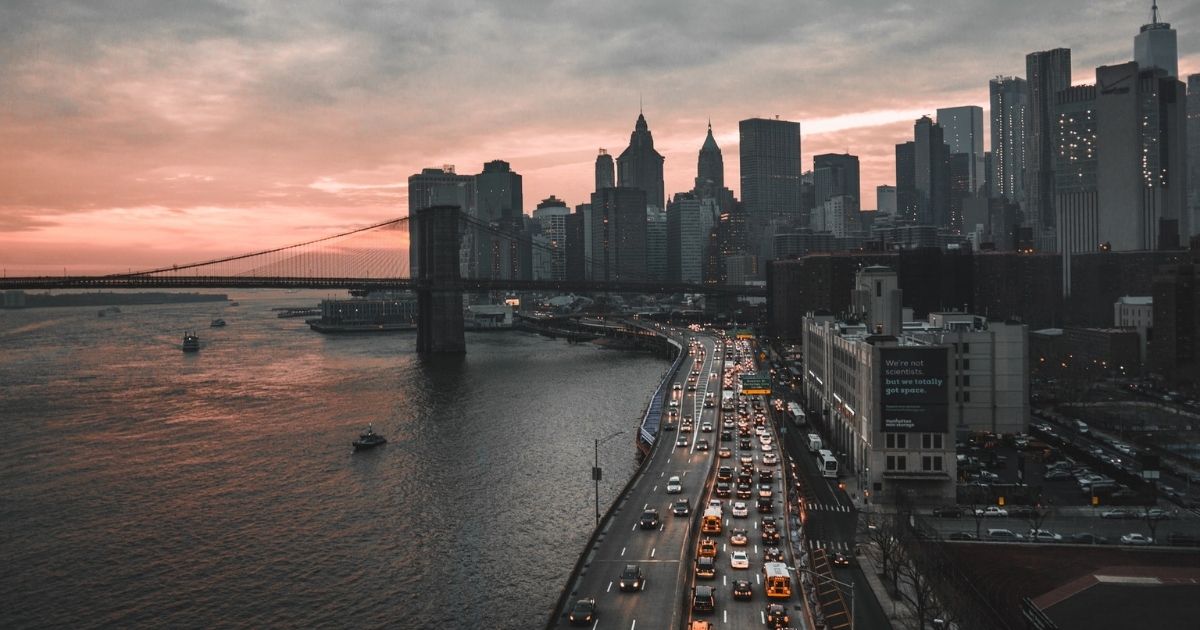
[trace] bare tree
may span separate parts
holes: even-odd
[[[970,514],[974,519],[976,526],[975,534],[977,539],[981,539],[981,529],[982,523],[985,518],[984,510],[984,506],[976,502],[972,502],[970,510]]]
[[[897,572],[908,585],[910,592],[904,595],[912,603],[917,620],[917,628],[924,629],[937,605],[934,592],[934,583],[926,569],[925,563],[921,562],[916,554],[905,554],[896,567]]]
[[[861,520],[863,538],[877,547],[880,553],[880,568],[884,578],[890,580],[895,591],[897,580],[895,565],[900,553],[900,532],[896,522],[896,515],[890,514],[871,513]]]
[[[1042,526],[1047,518],[1052,515],[1055,510],[1054,506],[1050,505],[1039,505],[1034,506],[1032,512],[1030,512],[1028,519],[1031,527],[1031,531],[1034,535],[1034,543],[1041,540],[1035,535],[1040,532]]]

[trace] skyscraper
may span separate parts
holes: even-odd
[[[473,277],[498,279],[522,277],[521,269],[525,258],[520,251],[527,240],[524,234],[523,207],[523,187],[522,176],[511,170],[510,164],[502,160],[494,160],[484,164],[483,172],[475,176],[477,218],[498,228],[498,232],[469,231],[475,240],[474,256],[467,264]]]
[[[990,101],[992,172],[992,196],[1003,197],[1013,202],[1023,202],[1024,190],[1023,186],[1025,165],[1025,131],[1027,111],[1028,91],[1026,81],[1018,77],[997,77],[989,82]]]
[[[1191,215],[1192,235],[1200,233],[1200,74],[1193,74],[1188,77],[1187,104],[1187,146],[1189,201]]]
[[[697,172],[694,190],[702,192],[702,196],[716,198],[717,192],[724,187],[724,174],[723,155],[715,140],[710,122],[707,131],[707,135],[698,155]]]
[[[897,187],[888,185],[879,185],[876,189],[876,211],[884,214],[895,215],[897,208]]]
[[[739,148],[742,203],[748,225],[752,253],[769,253],[772,246],[763,238],[767,224],[774,220],[798,221],[800,212],[801,145],[799,123],[785,120],[756,118],[739,121],[740,144]]]
[[[608,153],[606,149],[601,148],[595,162],[595,191],[616,186],[614,163],[612,156]]]
[[[592,194],[591,211],[592,266],[591,277],[596,280],[609,281],[625,280],[646,281],[647,196],[645,191],[637,188],[618,187],[602,189]]]
[[[664,208],[665,197],[663,171],[664,157],[655,150],[652,134],[643,115],[639,113],[629,144],[617,159],[618,186],[625,188],[636,188],[645,191],[647,203],[660,209]]]
[[[1026,134],[1026,191],[1025,215],[1036,236],[1053,229],[1055,224],[1053,154],[1054,110],[1056,94],[1071,86],[1071,53],[1066,47],[1031,53],[1026,56],[1028,99]]]
[[[914,188],[916,192],[917,218],[919,224],[946,227],[950,225],[949,193],[948,151],[943,139],[943,129],[927,116],[923,116],[914,123]]]
[[[506,219],[511,225],[515,217],[520,217],[523,212],[523,189],[522,176],[511,170],[510,164],[502,160],[494,160],[485,164],[482,172],[475,177],[477,194],[477,216],[480,220],[490,223],[499,223]]]
[[[668,269],[667,280],[674,282],[702,283],[703,279],[704,256],[712,221],[703,222],[701,200],[693,193],[677,193],[667,206],[667,235]]]
[[[852,198],[855,207],[860,207],[860,165],[858,156],[847,154],[823,154],[814,156],[814,168],[813,172],[814,186],[814,205],[819,207],[834,196],[847,196]]]
[[[978,106],[962,106],[937,109],[937,124],[943,128],[944,140],[948,147],[950,154],[968,154],[970,158],[967,163],[968,169],[968,180],[967,185],[972,195],[978,194],[986,178],[984,174],[984,144],[982,119],[984,110]]]
[[[667,279],[668,269],[668,228],[666,211],[650,204],[646,209],[645,266],[645,280],[654,281],[661,281]]]
[[[1098,141],[1096,85],[1080,85],[1060,91],[1055,98],[1054,156],[1056,228],[1056,248],[1062,258],[1063,292],[1069,296],[1071,287],[1071,259],[1074,254],[1095,251],[1100,246],[1099,222],[1099,185],[1097,177],[1098,161],[1097,147]]]
[[[437,205],[451,205],[460,207],[464,213],[474,216],[476,193],[474,176],[456,174],[453,165],[447,165],[440,168],[425,168],[418,174],[410,176],[408,180],[408,217],[415,217],[419,210]],[[474,248],[469,232],[464,237],[460,258],[462,266],[460,271],[464,277],[473,277],[474,270],[470,265]],[[420,239],[412,238],[410,242],[410,272],[413,277],[417,277],[419,255],[417,249]]]
[[[571,212],[564,201],[552,195],[539,203],[533,213],[533,218],[540,225],[541,233],[546,239],[546,244],[550,251],[550,266],[548,279],[555,280],[566,280],[567,256],[566,252],[567,242],[567,220]]]
[[[897,220],[908,221],[915,221],[917,217],[917,194],[915,188],[915,143],[911,141],[896,145],[895,171],[896,175],[896,209],[894,215]]]
[[[1177,46],[1176,31],[1167,23],[1158,21],[1158,8],[1155,0],[1152,6],[1151,22],[1142,26],[1139,33],[1135,36],[1134,59],[1138,66],[1143,69],[1158,68],[1164,70],[1169,78],[1178,77]]]

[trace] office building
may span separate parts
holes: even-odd
[[[879,185],[876,189],[876,211],[882,214],[895,215],[897,208],[897,187],[888,185]]]
[[[1159,21],[1157,2],[1152,5],[1151,22],[1142,26],[1139,33],[1135,36],[1134,55],[1134,60],[1140,68],[1145,69],[1157,68],[1163,70],[1168,78],[1178,78],[1178,60],[1176,32],[1171,27],[1169,23]]]
[[[972,196],[979,194],[985,181],[984,166],[983,108],[978,106],[962,106],[937,109],[937,124],[943,128],[943,139],[947,146],[950,155],[961,154],[968,154],[968,177],[967,186]]]
[[[635,281],[646,281],[647,209],[647,196],[643,189],[618,187],[599,190],[592,195],[591,212],[592,265],[591,276],[593,280],[610,281],[626,280]]]
[[[835,196],[850,196],[856,207],[861,207],[860,192],[860,166],[858,156],[847,154],[823,154],[814,156],[813,180],[814,192],[814,207],[820,207]]]
[[[713,223],[711,215],[706,221],[703,215],[706,211],[712,213],[712,205],[703,207],[700,200],[694,193],[677,193],[668,205],[666,214],[667,224],[667,279],[672,282],[703,283],[704,257]]]
[[[540,227],[540,233],[544,238],[549,258],[547,279],[554,280],[566,280],[567,256],[566,252],[567,242],[567,220],[571,213],[565,202],[552,195],[539,203],[533,213],[533,218]]]
[[[700,197],[716,198],[720,190],[724,188],[724,172],[723,155],[715,140],[710,122],[706,137],[698,154],[697,171],[694,188]]]
[[[740,144],[739,148],[741,192],[753,253],[763,253],[771,248],[762,241],[768,224],[775,220],[794,223],[800,219],[801,140],[799,123],[785,120],[756,118],[739,121]]]
[[[1187,146],[1189,205],[1191,212],[1192,235],[1200,234],[1200,74],[1193,74],[1188,76],[1187,90]]]
[[[662,281],[666,279],[668,274],[668,238],[667,213],[662,209],[651,205],[646,207],[646,234],[645,247],[646,267],[645,272],[647,281]]]
[[[1053,158],[1055,153],[1054,135],[1056,119],[1055,115],[1056,95],[1071,86],[1071,56],[1069,48],[1058,48],[1052,50],[1030,53],[1026,58],[1028,99],[1025,154],[1026,162],[1026,193],[1024,210],[1027,222],[1038,235],[1054,229],[1055,222],[1055,207]]]
[[[631,134],[630,143],[617,159],[618,186],[624,188],[635,188],[645,191],[648,204],[660,209],[665,208],[665,198],[663,172],[664,157],[655,150],[653,138],[643,114],[639,113],[634,130]]]
[[[1028,93],[1026,81],[1018,77],[997,77],[989,82],[991,130],[991,165],[992,196],[1004,197],[1011,202],[1024,203],[1024,174],[1026,162],[1025,151]]]
[[[847,237],[859,231],[858,210],[856,199],[849,195],[836,195],[826,200],[821,206],[820,211],[814,213],[811,225],[813,231],[830,233],[837,237]]]
[[[466,265],[472,269],[471,277],[498,279],[520,278],[524,275],[521,271],[526,259],[521,252],[523,246],[529,244],[524,237],[523,192],[522,176],[513,171],[507,161],[494,160],[484,164],[483,171],[475,176],[476,198],[476,217],[480,222],[493,226],[495,231],[468,230],[475,241],[474,256]]]
[[[474,216],[476,200],[475,178],[468,175],[457,175],[453,165],[447,165],[440,168],[423,168],[421,173],[410,176],[408,180],[408,217],[416,217],[418,211],[429,207],[442,205],[457,206],[465,213]],[[468,262],[473,259],[474,246],[470,233],[463,235],[462,249],[460,253],[461,272],[464,277],[474,277],[474,270]],[[410,238],[410,272],[413,277],[419,276],[418,250],[420,239]]]
[[[896,210],[893,214],[894,220],[898,222],[916,222],[918,209],[917,192],[915,186],[915,143],[911,141],[896,145],[895,171],[896,179]]]
[[[581,206],[591,204],[582,204],[576,207],[576,211],[565,218],[565,279],[569,281],[582,281],[589,278],[585,261],[585,214],[579,210]]]
[[[606,149],[600,148],[595,163],[595,175],[594,192],[606,188],[611,188],[616,186],[615,168],[613,159]]]
[[[1122,296],[1114,305],[1114,317],[1113,324],[1116,328],[1131,329],[1137,332],[1139,349],[1138,353],[1139,363],[1144,365],[1147,358],[1147,344],[1153,330],[1153,296]]]

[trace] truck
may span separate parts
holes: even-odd
[[[798,403],[792,402],[787,404],[787,410],[788,416],[794,426],[801,427],[807,423],[806,414]]]
[[[816,453],[822,449],[822,442],[820,436],[817,434],[808,434],[807,438],[808,440],[808,448],[811,453]]]

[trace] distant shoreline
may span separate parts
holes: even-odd
[[[174,293],[149,292],[145,293],[113,293],[109,292],[66,294],[34,294],[14,291],[5,293],[0,301],[0,309],[15,310],[39,308],[124,305],[142,305],[207,302],[227,302],[229,297],[225,294]]]

